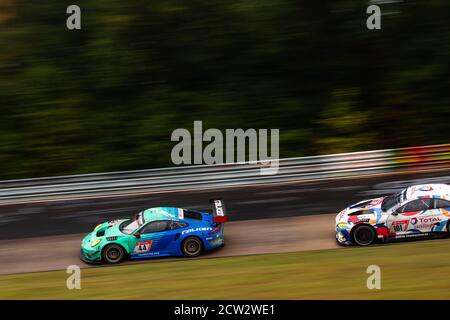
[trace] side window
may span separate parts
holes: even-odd
[[[166,220],[162,221],[157,221],[151,222],[144,227],[143,228],[141,231],[142,234],[159,232],[167,230],[169,222]]]
[[[184,210],[184,218],[187,219],[202,220],[202,214],[198,212],[189,210]]]
[[[402,213],[406,211],[404,211],[406,206],[407,205],[404,205],[400,207],[394,212],[397,213]]]
[[[172,221],[170,224],[170,228],[168,229],[173,230],[186,227],[187,225],[188,224],[178,221]]]
[[[432,200],[431,198],[429,199],[420,199],[414,200],[406,204],[398,209],[397,211],[401,213],[412,212],[427,210],[431,209]]]
[[[450,201],[445,200],[441,199],[435,199],[435,203],[434,207],[437,209],[444,208],[450,208]]]

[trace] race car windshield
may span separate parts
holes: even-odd
[[[137,229],[141,226],[143,225],[143,217],[142,212],[141,212],[137,214],[131,222],[126,221],[125,223],[120,226],[120,229],[122,233],[127,234],[132,234]]]
[[[387,211],[395,206],[400,203],[401,203],[402,199],[403,191],[388,196],[384,198],[383,202],[381,206],[382,211],[386,212]]]

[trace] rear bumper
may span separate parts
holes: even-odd
[[[205,237],[205,249],[207,250],[211,250],[216,248],[221,247],[224,245],[224,235],[223,230],[224,230],[223,226],[222,226],[220,231],[212,235],[209,235]]]
[[[213,239],[208,241],[209,244],[211,248],[215,248],[223,246],[224,242],[224,238],[223,235],[221,235]]]

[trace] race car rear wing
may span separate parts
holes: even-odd
[[[221,199],[211,199],[210,201],[212,205],[213,211],[213,218],[214,222],[218,223],[222,223],[227,222],[227,219],[225,205],[224,201]]]

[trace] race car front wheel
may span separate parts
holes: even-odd
[[[182,247],[182,251],[185,257],[194,257],[199,256],[203,249],[203,245],[200,239],[196,237],[187,237],[183,242]]]
[[[112,245],[109,245],[103,250],[102,255],[103,261],[107,263],[112,264],[120,262],[125,256],[124,250],[121,246],[114,244],[110,244]]]
[[[375,240],[376,239],[376,235],[375,231],[371,226],[365,225],[359,225],[361,226],[357,226],[353,232],[353,241],[358,245],[362,246],[366,246],[372,244]]]

